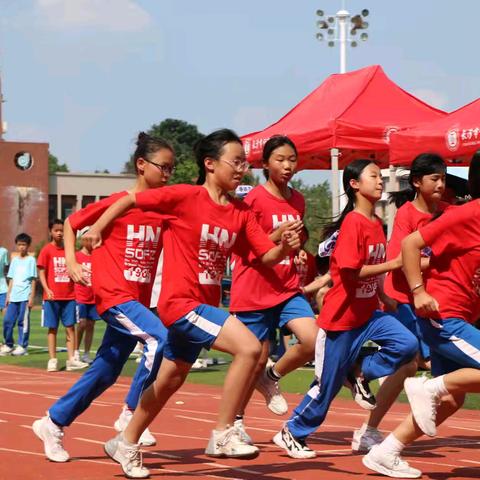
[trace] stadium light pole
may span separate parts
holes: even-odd
[[[360,41],[365,41],[369,38],[365,30],[369,27],[365,19],[369,14],[369,9],[363,9],[361,13],[353,16],[344,7],[334,15],[326,15],[324,11],[320,9],[316,11],[317,19],[317,26],[320,31],[315,34],[318,41],[322,41],[327,40],[328,47],[334,47],[338,42],[340,57],[340,74],[346,73],[347,65],[347,45],[349,44],[354,48],[358,46],[357,35],[358,30],[364,30],[359,36]],[[337,217],[340,212],[339,169],[338,160],[340,152],[338,148],[331,148],[331,165],[332,177],[331,181],[332,199],[332,216]],[[348,32],[348,22],[350,20],[352,26]],[[325,37],[324,31],[326,31],[327,39]]]

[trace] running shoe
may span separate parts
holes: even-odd
[[[273,441],[277,446],[284,449],[291,458],[302,459],[307,459],[316,457],[316,452],[309,447],[306,443],[304,439],[300,439],[293,436],[286,425],[283,429],[274,436]]]
[[[63,446],[63,441],[64,433],[62,428],[53,423],[49,416],[45,416],[35,421],[32,426],[33,431],[38,438],[43,442],[45,454],[48,459],[54,462],[62,463],[68,461],[70,457],[68,453]]]
[[[362,463],[369,469],[384,475],[395,478],[419,478],[423,475],[421,471],[412,467],[396,453],[386,452],[378,446],[373,446],[367,455],[362,458]]]

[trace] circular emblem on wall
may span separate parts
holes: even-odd
[[[25,152],[21,152],[16,154],[14,161],[17,168],[21,170],[26,170],[30,169],[33,165],[33,158],[29,153]]]

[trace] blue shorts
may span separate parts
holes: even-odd
[[[96,309],[96,304],[83,304],[76,302],[76,319],[78,323],[81,319],[94,320],[100,320],[101,318]]]
[[[221,329],[230,315],[226,312],[218,308],[208,305],[200,304],[192,311],[172,324],[169,328],[167,340],[163,354],[165,358],[174,361],[178,359],[193,364],[201,352],[202,348],[209,349],[218,337]]]
[[[0,310],[3,310],[5,308],[6,304],[6,293],[1,293],[0,296]]]
[[[69,327],[75,325],[76,321],[76,304],[75,300],[44,300],[42,309],[41,326],[49,328],[58,328],[60,319],[64,327]]]
[[[432,375],[437,376],[455,371],[462,368],[471,368],[480,369],[480,331],[472,325],[462,319],[452,318],[441,320],[433,320],[420,318],[418,324],[423,340],[429,345],[431,353],[431,365]]]
[[[297,294],[278,305],[263,310],[242,312],[235,312],[235,316],[261,341],[267,340],[270,331],[276,328],[282,328],[286,326],[289,321],[299,318],[315,318],[314,312],[306,298],[302,294]]]
[[[421,335],[418,324],[420,320],[415,313],[414,310],[410,304],[402,304],[398,303],[397,312],[392,314],[409,330],[417,337],[419,344],[419,353],[423,359],[430,359],[430,350],[427,344],[422,340]]]

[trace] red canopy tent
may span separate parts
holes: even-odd
[[[375,159],[384,165],[388,165],[389,137],[392,132],[418,123],[442,118],[446,113],[431,107],[403,90],[388,78],[381,67],[377,65],[343,74],[335,74],[328,77],[321,85],[276,123],[261,131],[249,134],[242,137],[249,162],[259,167],[263,144],[274,134],[286,134],[296,143],[299,154],[299,169],[330,169],[332,149],[340,149],[339,167],[343,168],[347,163],[356,158],[366,157]]]
[[[430,152],[437,153],[457,166],[468,165],[471,157],[480,147],[480,98],[440,119],[400,131],[392,135],[390,147],[390,158],[391,164],[400,165],[409,165],[418,154],[424,152]]]

